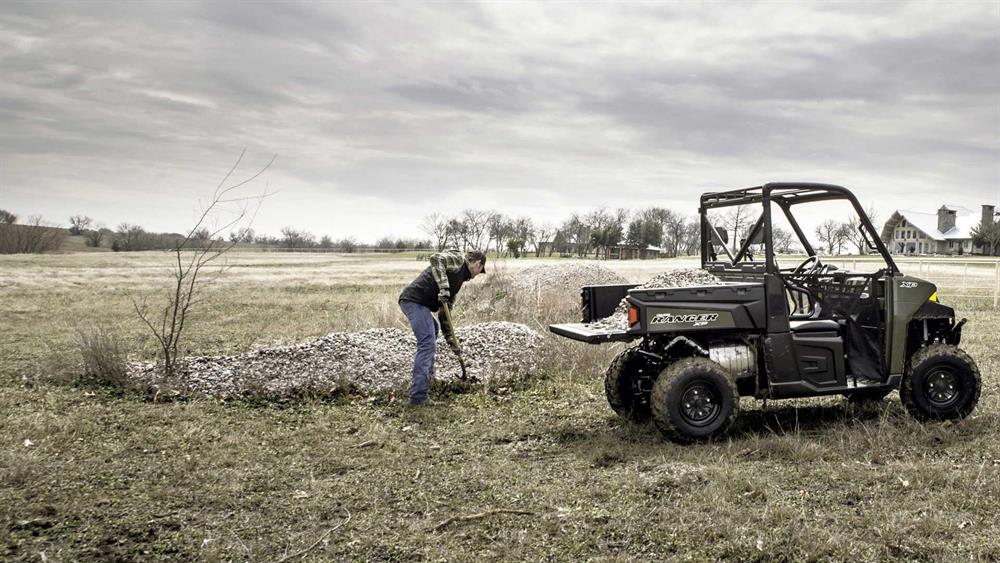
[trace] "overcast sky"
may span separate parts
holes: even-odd
[[[285,224],[332,236],[417,235],[423,215],[478,206],[552,222],[596,206],[667,206],[694,214],[702,190],[745,187],[773,180],[808,180],[842,184],[889,212],[898,207],[931,211],[946,201],[971,207],[998,202],[1000,168],[1000,2],[830,3],[489,4],[204,2],[24,4],[0,2],[0,208],[66,225],[69,214],[86,213],[111,227],[126,220],[156,231],[186,229],[198,199],[205,198],[243,149],[248,151],[238,176],[248,176],[276,154],[278,159],[262,178],[278,193],[266,201],[257,219],[257,231],[275,234]]]

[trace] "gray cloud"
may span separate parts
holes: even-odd
[[[849,4],[643,5],[268,3],[8,3],[0,17],[0,207],[61,219],[84,212],[112,224],[125,220],[177,231],[197,197],[203,197],[245,145],[249,150],[248,168],[280,155],[267,180],[282,192],[265,205],[258,229],[274,232],[287,223],[330,235],[415,234],[422,215],[433,210],[492,205],[506,212],[553,220],[594,205],[617,205],[625,193],[630,205],[663,204],[693,210],[698,191],[787,179],[828,181],[857,187],[862,200],[896,208],[916,198],[933,203],[947,183],[950,201],[971,206],[997,199],[1000,118],[1000,16],[990,4]]]

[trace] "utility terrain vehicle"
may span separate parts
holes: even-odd
[[[616,357],[605,374],[606,399],[618,414],[635,422],[651,419],[668,438],[681,442],[710,439],[724,434],[737,416],[740,396],[775,399],[841,394],[855,401],[880,400],[897,388],[907,411],[920,420],[961,419],[974,410],[981,392],[980,374],[974,360],[958,347],[965,318],[956,322],[953,309],[938,302],[935,284],[901,273],[856,197],[842,186],[805,183],[770,183],[764,186],[701,195],[701,267],[719,278],[721,284],[674,288],[641,288],[626,285],[582,287],[582,323],[550,325],[552,333],[587,343],[640,341]],[[810,243],[794,213],[800,204],[839,200],[858,217],[858,242],[881,258],[871,273],[854,272],[824,263]],[[727,249],[728,233],[709,221],[710,210],[733,211],[737,205],[760,210],[740,246]],[[808,257],[793,267],[778,266],[771,218],[779,212],[785,218]],[[595,321],[611,315],[624,297],[628,307],[628,328],[613,328]]]

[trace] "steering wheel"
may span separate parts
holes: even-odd
[[[811,304],[813,293],[804,285],[806,281],[804,278],[813,274],[825,268],[818,256],[812,255],[807,258],[786,275],[780,275],[779,277],[785,286],[794,294],[798,294],[800,300],[802,296],[809,296]],[[815,304],[812,309],[815,310]]]
[[[808,257],[801,263],[797,266],[789,273],[789,277],[799,277],[813,274],[818,270],[823,267],[818,256],[814,255]]]

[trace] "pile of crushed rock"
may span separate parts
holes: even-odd
[[[320,396],[350,393],[370,396],[404,394],[410,382],[416,340],[410,331],[396,328],[379,328],[350,333],[334,333],[295,345],[267,348],[232,356],[193,357],[184,359],[172,385],[178,385],[186,391],[222,398],[243,397],[275,399],[307,395]],[[500,321],[460,327],[456,330],[463,347],[463,355],[470,380],[495,388],[517,383],[531,377],[536,371],[536,352],[541,346],[542,336],[524,325]],[[468,384],[461,381],[461,367],[443,338],[438,339],[433,386],[458,387]],[[130,365],[131,376],[146,384],[160,383],[159,367],[149,362],[135,362]]]
[[[635,289],[664,288],[715,285],[722,285],[724,282],[714,275],[700,268],[691,268],[687,269],[675,269],[658,274],[639,286]],[[627,307],[627,302],[624,298],[619,304],[614,313],[608,317],[590,323],[589,327],[605,330],[628,330]]]
[[[541,265],[530,267],[517,274],[513,283],[522,290],[539,291],[578,291],[582,286],[591,285],[604,285],[625,284],[629,281],[617,273],[596,263],[586,262],[575,262],[565,264]]]

